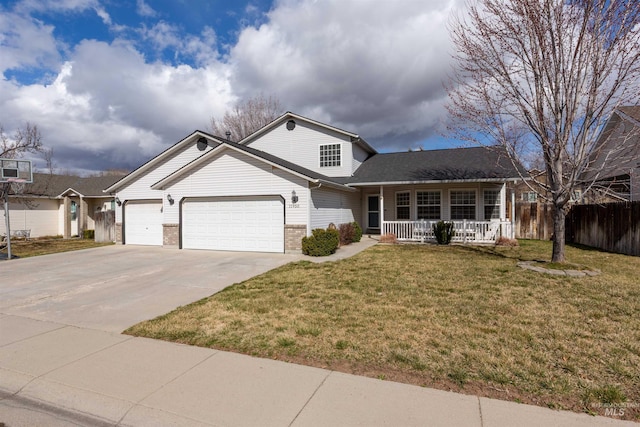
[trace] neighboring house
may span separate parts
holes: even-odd
[[[12,232],[26,230],[30,237],[52,236],[61,235],[66,238],[82,234],[83,230],[94,229],[94,217],[96,212],[115,209],[114,197],[101,191],[121,177],[116,176],[84,177],[38,173],[33,173],[33,184],[13,184],[13,193],[9,197],[10,227]],[[4,219],[0,225],[0,234],[6,234],[6,227]]]
[[[370,233],[393,233],[401,240],[422,240],[432,238],[430,224],[441,219],[455,221],[459,239],[469,241],[494,241],[500,233],[511,234],[506,207],[506,183],[520,177],[502,149],[489,150],[483,147],[380,154],[358,135],[291,113],[286,114],[237,143],[197,130],[105,190],[117,198],[116,229],[117,240],[124,243],[199,249],[277,252],[300,250],[302,237],[310,235],[313,229],[355,221]]]
[[[589,169],[582,178],[585,183],[585,188],[590,190],[583,193],[584,203],[600,203],[620,201],[635,201],[640,200],[640,106],[627,106],[617,108],[608,120],[598,138],[593,158]],[[589,189],[589,185],[595,181],[594,185]]]

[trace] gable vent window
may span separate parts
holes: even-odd
[[[320,145],[320,167],[337,167],[341,166],[341,144],[330,144],[328,145]]]

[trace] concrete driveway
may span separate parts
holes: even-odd
[[[119,332],[143,320],[149,319],[217,292],[226,287],[290,262],[301,259],[302,255],[183,250],[154,247],[113,245],[106,247],[0,262],[0,312],[45,321],[112,332]]]

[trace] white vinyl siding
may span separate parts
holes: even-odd
[[[356,171],[364,161],[371,155],[358,145],[352,143],[352,151],[353,155],[352,162],[352,167],[351,171],[352,173]]]
[[[281,197],[270,197],[250,196],[248,197],[238,197],[195,199],[186,199],[182,207],[182,247],[186,249],[196,249],[283,253],[284,249],[284,206]]]
[[[343,191],[322,188],[311,190],[311,229],[320,228],[326,228],[331,222],[337,226],[341,224],[359,220],[360,214],[359,204],[360,197],[359,193],[348,193]]]
[[[165,212],[164,219],[165,223],[179,224],[179,213],[180,202],[183,198],[196,197],[243,196],[276,195],[282,196],[285,202],[286,224],[307,224],[307,211],[308,207],[307,192],[307,181],[281,169],[269,165],[260,160],[231,149],[225,149],[197,168],[185,174],[165,188],[163,200]],[[299,200],[295,205],[291,203],[291,192],[295,190]],[[166,200],[166,194],[170,194],[175,201],[172,206]]]
[[[198,150],[196,146],[197,136],[193,141],[164,161],[140,176],[127,185],[117,191],[118,198],[123,202],[127,200],[152,199],[159,199],[164,198],[162,191],[149,188],[154,184],[211,149],[210,147],[203,151]],[[121,209],[116,208],[116,222],[122,222]]]
[[[295,130],[290,131],[286,129],[286,121],[247,144],[252,148],[266,152],[306,168],[328,176],[350,176],[354,170],[351,160],[353,156],[352,144],[349,136],[309,123],[297,119]],[[320,167],[319,145],[341,144],[341,165],[332,167]]]

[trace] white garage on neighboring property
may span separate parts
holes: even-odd
[[[284,242],[284,203],[281,196],[243,196],[238,197],[188,198],[182,202],[181,213],[181,246],[186,249],[198,249],[281,253],[285,251]]]

